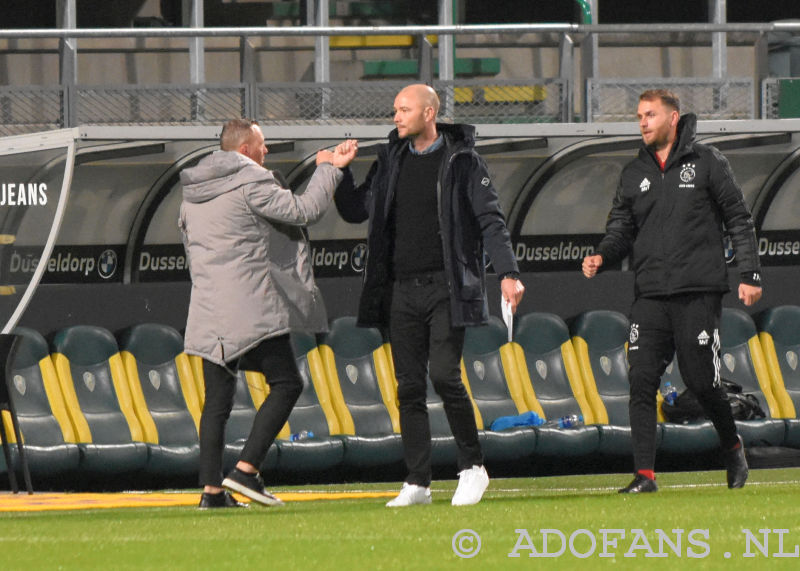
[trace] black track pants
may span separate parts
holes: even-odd
[[[737,442],[737,432],[727,395],[721,385],[720,370],[720,343],[719,326],[721,319],[721,293],[688,293],[662,298],[639,298],[633,303],[630,319],[631,325],[628,355],[630,367],[630,418],[633,442],[634,466],[636,470],[654,470],[656,442],[656,396],[662,375],[676,351],[679,369],[686,386],[694,392],[717,431],[723,451],[732,448]]]

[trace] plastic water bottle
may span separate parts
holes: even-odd
[[[584,420],[582,415],[570,414],[572,415],[565,415],[558,419],[557,423],[558,427],[563,429],[574,428],[584,425]]]
[[[306,430],[302,430],[301,432],[291,434],[290,439],[292,442],[305,440],[314,437],[314,432]]]
[[[665,402],[669,405],[674,405],[678,394],[677,390],[670,382],[666,382],[662,390],[662,395]]]

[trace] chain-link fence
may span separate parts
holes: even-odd
[[[408,84],[407,80],[316,83],[275,83],[210,85],[77,86],[66,91],[57,86],[39,86],[27,88],[0,88],[0,135],[10,135],[80,125],[218,125],[233,117],[251,117],[270,125],[370,125],[391,123],[393,102],[398,91]],[[569,122],[572,114],[569,82],[558,77],[523,81],[477,79],[433,82],[441,100],[441,120],[476,124]],[[681,99],[683,109],[697,114],[700,119],[755,119],[754,84],[752,79],[657,78],[653,79],[592,79],[587,83],[588,119],[593,122],[629,121],[634,118],[639,94],[646,89],[664,87],[675,91]],[[772,77],[764,82],[762,117],[778,118],[781,80]]]
[[[76,91],[76,124],[127,125],[157,124],[162,125],[218,125],[231,118],[247,116],[249,112],[246,105],[248,87],[244,84],[222,85],[199,84],[192,85],[112,86],[77,86]]]
[[[391,123],[394,98],[400,89],[407,85],[409,81],[381,81],[377,82],[349,82],[318,84],[280,83],[258,84],[256,90],[257,116],[261,122],[278,125],[301,124],[357,124],[366,125]],[[470,80],[445,82],[435,81],[433,86],[441,98],[440,118],[457,122],[482,123],[523,123],[564,121],[569,114],[565,108],[568,102],[566,81],[558,79],[544,79],[535,81]]]
[[[650,79],[589,79],[587,83],[588,117],[589,122],[614,122],[629,121],[635,118],[639,94],[648,89],[666,88],[671,90],[680,97],[682,111],[695,113],[700,120],[752,119],[756,117],[754,98],[754,80],[747,78],[717,80],[709,78],[652,78]]]
[[[64,127],[63,90],[60,86],[34,86],[30,87],[0,87],[0,136],[5,136],[57,129]]]

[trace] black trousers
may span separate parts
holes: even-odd
[[[405,462],[409,472],[406,483],[429,487],[431,480],[431,436],[426,399],[428,374],[437,394],[441,397],[450,428],[457,444],[459,471],[483,463],[473,408],[461,379],[460,364],[464,342],[464,327],[451,327],[450,296],[444,276],[442,272],[410,279],[397,280],[394,285],[390,317],[390,339],[398,386],[400,421]]]
[[[630,395],[629,409],[633,443],[635,470],[654,470],[657,425],[656,397],[662,375],[676,351],[679,369],[686,385],[697,397],[707,415],[712,420],[724,451],[737,444],[737,431],[726,392],[721,385],[720,368],[720,343],[719,326],[721,319],[721,293],[687,293],[663,298],[638,298],[632,306],[630,320],[631,324],[628,354],[629,363]]]
[[[249,435],[239,459],[253,465],[258,469],[266,457],[268,450],[286,421],[302,391],[302,381],[292,351],[288,334],[263,341],[227,368],[205,360],[203,366],[205,389],[205,400],[200,423],[200,464],[199,481],[201,486],[220,486],[222,481],[222,461],[225,438],[225,427],[233,405],[236,383],[236,379],[232,374],[239,370],[251,370],[263,372],[270,387],[270,393],[257,412]]]

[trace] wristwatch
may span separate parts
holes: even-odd
[[[518,280],[520,279],[520,273],[517,271],[511,271],[504,273],[499,276],[498,277],[500,281],[507,278]]]

